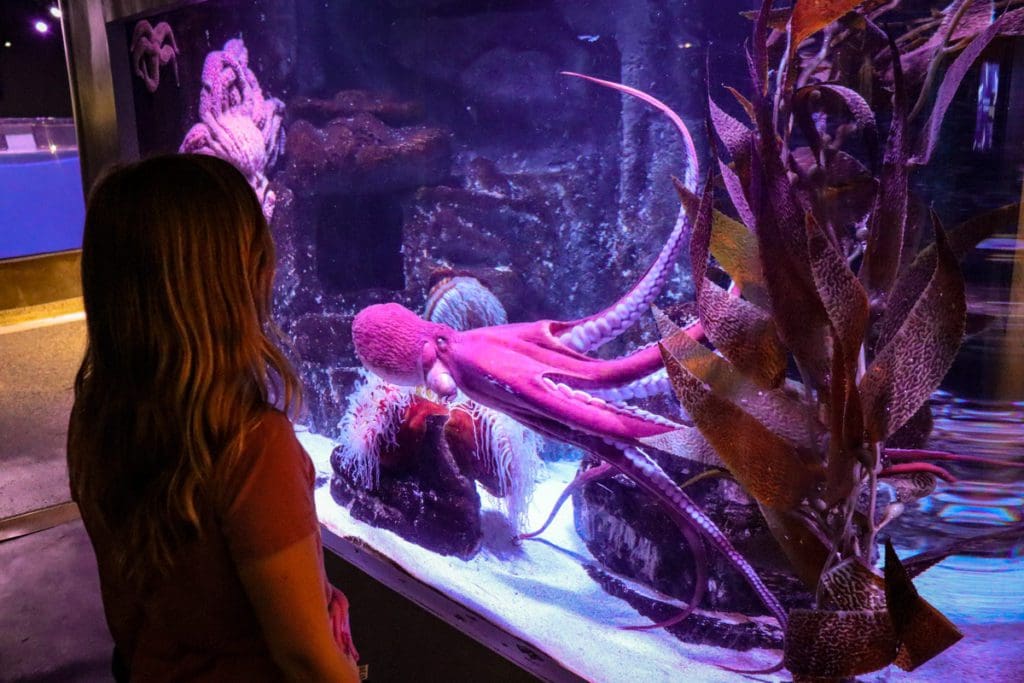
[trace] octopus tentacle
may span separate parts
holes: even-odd
[[[705,596],[708,577],[706,553],[701,539],[693,523],[679,525],[680,529],[693,558],[695,567],[693,592],[687,606],[677,614],[668,619],[655,623],[638,625],[624,626],[622,630],[652,630],[670,627],[686,619],[697,607]],[[578,471],[575,477],[563,490],[544,523],[535,531],[518,535],[518,540],[526,540],[538,536],[546,530],[564,504],[573,493],[589,483],[615,474],[616,470],[610,463],[602,461],[597,465],[586,470]]]
[[[596,466],[583,471],[578,471],[574,478],[563,490],[544,523],[539,528],[532,532],[520,534],[516,539],[523,540],[534,538],[540,535],[550,526],[560,509],[572,494],[575,491],[581,488],[586,484],[614,474],[613,468],[607,462],[602,462]]]
[[[1010,461],[938,451],[921,449],[902,449],[888,448],[883,452],[891,464],[880,472],[880,476],[884,476],[920,472],[931,474],[953,484],[958,480],[946,469],[927,462],[920,462],[931,460],[990,465],[994,467],[1024,467],[1024,462]]]
[[[584,404],[594,408],[600,407],[617,413],[621,415],[642,420],[650,424],[671,429],[678,428],[679,424],[658,414],[650,412],[636,406],[614,401],[608,401],[601,397],[599,391],[574,388],[565,382],[557,382],[546,376],[541,380],[546,388],[566,399]]]
[[[884,468],[879,473],[879,477],[884,477],[922,472],[933,475],[946,481],[952,483],[956,483],[957,479],[946,470],[938,466],[929,463],[913,462],[896,464]]]
[[[668,117],[682,137],[689,159],[693,165],[687,169],[684,179],[684,183],[689,189],[693,187],[699,174],[698,157],[693,139],[687,127],[679,115],[667,105],[649,94],[626,85],[570,71],[564,71],[560,74],[579,78],[620,92],[631,96],[644,102],[657,109]]]
[[[617,337],[634,325],[647,310],[660,293],[681,251],[688,222],[684,212],[681,208],[675,226],[661,253],[645,274],[624,297],[614,304],[591,316],[569,323],[567,328],[558,335],[559,341],[571,348],[582,353],[595,349]]]
[[[751,565],[734,547],[729,539],[694,501],[664,472],[658,464],[637,448],[630,446],[615,448],[616,454],[606,453],[602,456],[663,503],[668,513],[679,526],[694,524],[708,541],[740,572],[765,606],[785,630],[787,620],[785,610]]]
[[[883,453],[892,461],[923,460],[929,460],[950,461],[962,463],[971,463],[984,464],[1001,467],[1024,467],[1024,462],[1012,461],[958,454],[949,452],[919,449],[908,449],[886,448]]]
[[[735,668],[723,665],[717,665],[721,668],[730,672],[745,675],[768,675],[782,670],[785,665],[785,660],[783,659],[773,666],[765,668],[752,670]]]
[[[588,393],[593,396],[614,403],[618,403],[626,400],[648,398],[659,395],[672,394],[674,390],[668,377],[666,369],[662,368],[637,380],[621,385],[604,388],[591,389]]]
[[[673,230],[655,261],[627,294],[614,304],[595,314],[569,323],[562,323],[566,326],[558,335],[560,342],[581,353],[595,349],[619,336],[635,324],[660,294],[682,250],[689,224],[684,207],[680,207]],[[682,136],[689,162],[686,174],[686,185],[693,187],[698,173],[698,158],[692,137],[682,119],[663,102],[647,94],[628,86],[572,72],[561,72],[565,75],[577,77],[613,89],[641,100],[657,109],[667,116]]]

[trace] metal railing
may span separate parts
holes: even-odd
[[[58,155],[62,155],[79,150],[74,121],[70,118],[48,118],[0,118],[0,154],[35,154],[40,152]]]

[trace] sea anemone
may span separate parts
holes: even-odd
[[[339,423],[341,447],[340,454],[340,464],[359,486],[371,490],[379,484],[380,455],[383,449],[397,447],[397,436],[404,416],[414,396],[414,390],[389,383],[367,371],[361,370],[362,378],[349,397],[347,409]]]
[[[478,478],[487,490],[500,500],[507,517],[517,531],[524,531],[528,522],[527,513],[538,471],[541,437],[506,415],[468,400],[464,400],[452,407],[452,412],[463,411],[469,415],[472,421],[474,433],[474,457],[479,474]]]
[[[432,322],[443,323],[457,330],[465,330],[508,323],[506,311],[496,296],[475,278],[467,276],[445,277],[434,285],[430,292],[425,306],[424,317]]]

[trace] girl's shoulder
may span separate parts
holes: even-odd
[[[219,488],[229,496],[250,484],[253,478],[261,476],[271,478],[296,470],[306,475],[308,456],[295,435],[293,423],[284,412],[268,406],[251,421],[242,435],[240,446],[231,457],[223,458],[217,464],[215,481]]]
[[[285,436],[294,436],[294,426],[286,414],[275,407],[268,406],[255,417],[247,431],[246,437],[253,436],[267,438]]]
[[[216,483],[217,518],[219,527],[234,558],[256,558],[266,556],[283,548],[318,529],[313,496],[315,468],[295,435],[292,423],[284,413],[269,408],[254,420],[246,435],[238,456],[224,466]]]
[[[295,428],[290,418],[283,412],[273,407],[268,406],[253,420],[243,436],[241,447],[242,459],[251,462],[260,458],[284,459],[291,461],[308,458],[295,433]]]

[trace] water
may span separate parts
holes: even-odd
[[[614,661],[636,661],[628,680],[731,679],[721,667],[767,667],[777,659],[784,635],[772,618],[810,607],[834,611],[820,588],[808,589],[749,496],[818,527],[836,545],[837,561],[858,556],[880,567],[864,514],[821,501],[810,462],[824,457],[833,374],[858,364],[830,366],[826,312],[880,387],[860,386],[867,416],[910,422],[889,446],[957,453],[993,463],[935,460],[955,482],[939,479],[930,495],[879,510],[880,539],[891,539],[904,561],[920,553],[956,552],[914,580],[919,593],[967,634],[962,641],[907,675],[881,661],[875,680],[925,680],[955,669],[965,681],[1002,661],[1004,678],[1024,677],[1007,644],[1024,637],[1024,240],[1015,209],[994,218],[978,249],[963,249],[966,338],[950,362],[932,363],[950,332],[936,323],[956,307],[958,274],[943,273],[942,295],[907,318],[921,321],[883,372],[878,332],[913,283],[884,281],[887,257],[911,269],[912,255],[935,240],[929,208],[957,242],[956,225],[1019,200],[1024,159],[1024,48],[1016,37],[995,40],[965,74],[926,166],[915,167],[905,192],[891,190],[882,210],[907,202],[904,239],[875,244],[870,219],[893,108],[887,45],[866,24],[835,25],[813,36],[791,59],[794,96],[782,94],[776,129],[788,151],[777,175],[750,164],[745,98],[753,97],[744,45],[757,45],[745,2],[205,2],[134,18],[111,26],[124,58],[115,81],[138,152],[213,152],[238,164],[255,190],[274,233],[279,254],[274,310],[292,340],[309,405],[304,437],[325,482],[317,494],[319,515],[329,530],[362,539],[413,574],[547,653],[564,667],[595,680],[623,680]],[[959,52],[1003,13],[1022,4],[974,2],[958,17],[948,58],[930,68],[940,3],[906,2],[872,20],[896,38],[908,87],[910,153],[929,155],[923,132],[933,97],[916,100],[929,81],[937,88]],[[716,207],[735,220],[715,223],[707,278],[722,290],[694,281],[687,224],[672,177],[692,193],[714,167],[705,123],[705,71],[713,101],[738,122],[730,134],[718,113]],[[680,400],[651,348],[634,357],[634,370],[609,363],[699,319],[692,301],[704,297],[699,320],[721,355],[670,343],[696,379]],[[808,243],[861,272],[873,310],[867,336],[850,327],[859,286],[813,271]],[[650,103],[562,71],[629,85],[661,100],[689,128],[692,140]],[[512,543],[514,535],[537,531],[579,470],[589,479],[535,539]],[[704,585],[698,612],[677,624],[643,633],[616,627],[669,620]],[[791,633],[787,666],[806,667],[824,636],[802,648]],[[782,34],[771,34],[766,60],[776,86]],[[683,505],[669,480],[684,485],[702,512]],[[785,195],[765,189],[789,183],[803,203],[786,205]],[[825,241],[807,243],[806,210]],[[572,321],[605,312],[578,326],[545,326],[544,320]],[[688,482],[711,465],[733,472]],[[670,321],[657,324],[648,307],[654,302]]]

